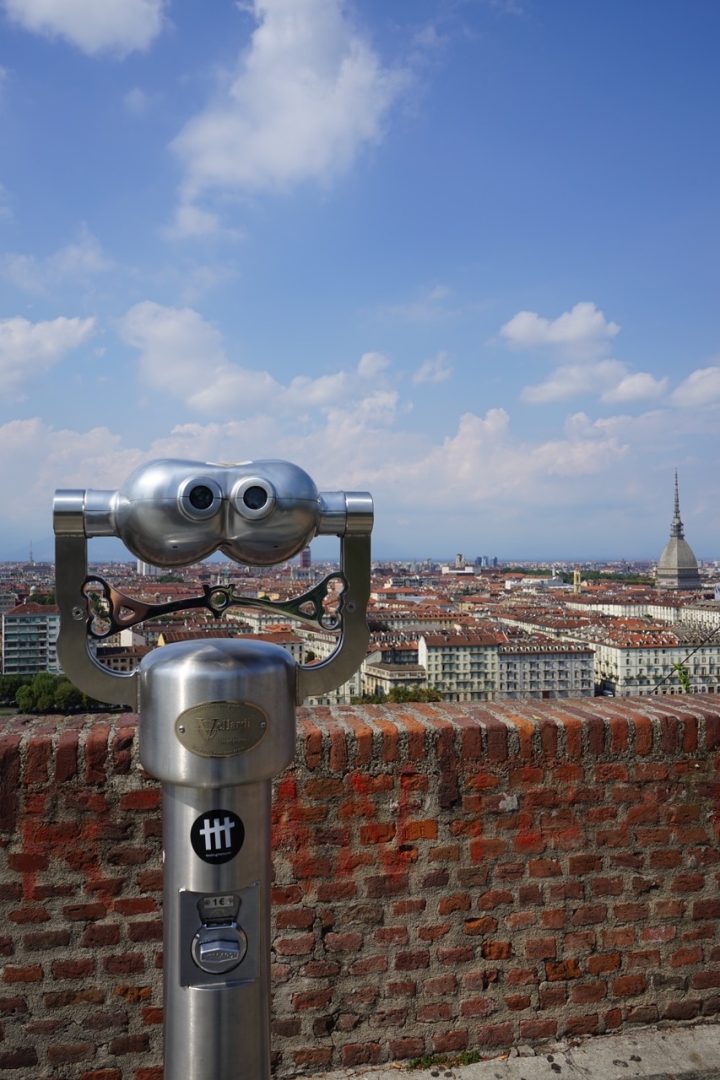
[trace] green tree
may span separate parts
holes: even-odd
[[[0,704],[6,705],[16,703],[16,696],[19,689],[23,686],[31,683],[31,676],[17,675],[9,675],[0,675]]]
[[[389,693],[388,700],[393,703],[412,702],[433,702],[442,701],[442,694],[433,687],[405,686],[400,685],[392,688]]]
[[[86,696],[65,677],[61,677],[56,684],[54,695],[54,703],[58,711],[63,713],[77,711],[85,706],[87,701]]]
[[[16,694],[16,703],[19,709],[23,713],[29,713],[34,711],[35,697],[32,688],[28,683],[19,688]]]
[[[691,693],[690,674],[688,669],[682,662],[674,662],[672,666],[677,676],[678,682],[684,693]]]

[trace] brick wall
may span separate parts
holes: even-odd
[[[301,710],[297,762],[277,783],[274,810],[274,1049],[279,1075],[477,1047],[495,1054],[510,1046],[567,1035],[612,1032],[631,1024],[710,1017],[720,1011],[720,703],[707,697],[491,705],[338,707]],[[161,894],[159,788],[138,770],[133,717],[17,718],[0,735],[1,1071],[22,1077],[94,1080],[157,1080],[161,1075]]]

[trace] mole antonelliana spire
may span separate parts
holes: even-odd
[[[684,529],[680,514],[678,476],[676,469],[675,473],[674,510],[670,531],[670,537],[660,557],[657,568],[656,584],[659,589],[698,589],[702,587],[696,557],[684,537]]]

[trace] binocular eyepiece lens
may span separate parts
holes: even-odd
[[[215,496],[212,490],[206,485],[198,484],[191,489],[188,495],[188,499],[190,503],[196,510],[203,511],[208,509],[212,504]]]
[[[245,490],[242,496],[243,502],[248,509],[257,511],[263,508],[266,504],[268,500],[268,494],[266,490],[258,485],[253,485]]]

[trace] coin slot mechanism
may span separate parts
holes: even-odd
[[[252,885],[235,893],[196,893],[180,890],[181,944],[180,984],[184,986],[213,987],[228,986],[256,979],[258,970],[258,885]]]

